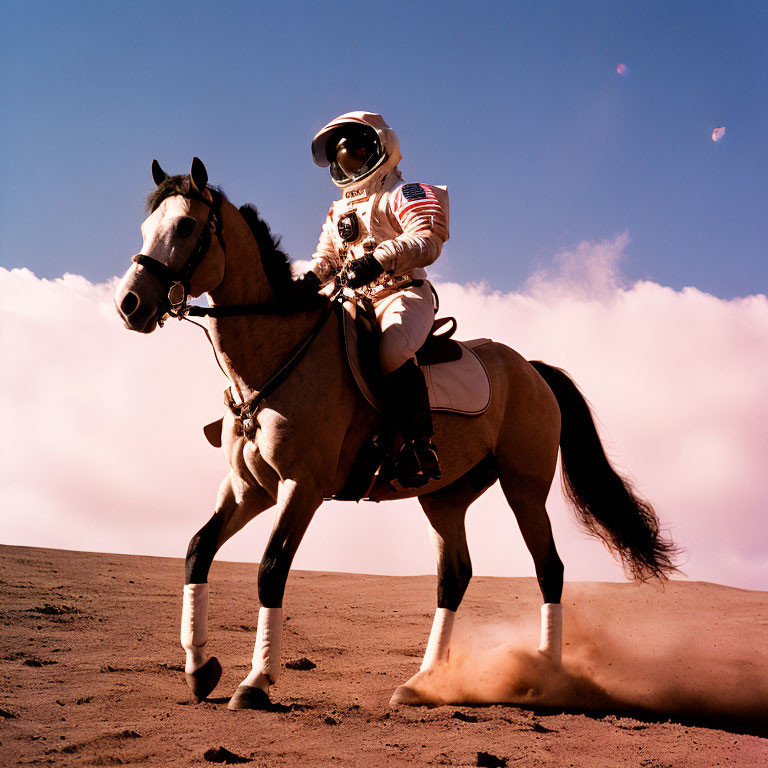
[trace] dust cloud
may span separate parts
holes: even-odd
[[[429,703],[478,704],[507,703],[530,707],[643,712],[682,718],[715,718],[731,721],[768,725],[768,657],[764,646],[756,649],[752,642],[740,642],[736,626],[729,637],[720,627],[711,627],[703,614],[700,627],[693,621],[670,620],[644,615],[643,611],[613,615],[607,605],[565,605],[563,665],[557,667],[537,652],[538,621],[459,627],[452,642],[449,661],[420,676],[415,690]]]

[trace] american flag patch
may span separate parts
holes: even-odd
[[[412,201],[426,198],[426,193],[420,184],[405,184],[402,188],[403,195],[408,201]]]
[[[439,202],[432,189],[429,185],[423,184],[407,184],[400,188],[396,194],[393,206],[394,211],[399,219],[411,212],[429,212],[433,209],[441,210]]]
[[[443,238],[447,238],[447,216],[433,190],[428,184],[404,184],[395,194],[392,204],[392,209],[405,232],[425,228],[435,231]]]

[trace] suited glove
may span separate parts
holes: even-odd
[[[369,253],[362,257],[353,261],[346,266],[344,272],[344,282],[349,288],[356,289],[365,286],[375,281],[384,271],[380,263],[374,258],[373,254]]]
[[[300,279],[296,281],[296,289],[298,294],[303,298],[309,298],[316,296],[321,287],[321,283],[319,277],[311,270],[302,275]]]

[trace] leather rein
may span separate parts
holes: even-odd
[[[270,302],[206,307],[189,305],[190,283],[192,276],[205,257],[215,234],[224,253],[226,253],[220,218],[222,195],[215,190],[209,189],[212,198],[210,201],[202,195],[187,193],[186,197],[204,202],[209,208],[208,217],[192,252],[183,266],[176,270],[145,254],[137,254],[131,260],[146,269],[163,285],[166,291],[165,303],[159,308],[158,324],[161,328],[168,317],[189,321],[203,330],[213,350],[216,361],[225,376],[230,377],[220,363],[208,329],[190,320],[188,316],[217,318],[252,315],[296,314],[306,309],[287,309]],[[326,323],[342,291],[340,285],[324,308],[320,316],[310,331],[291,351],[263,385],[241,404],[236,403],[230,386],[225,391],[223,400],[235,417],[236,432],[252,439],[256,432],[255,416],[266,398],[278,388],[299,364]]]

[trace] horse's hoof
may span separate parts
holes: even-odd
[[[205,699],[214,690],[220,679],[222,672],[222,668],[217,658],[212,656],[205,664],[194,672],[185,674],[186,681],[192,693],[194,700],[199,703]]]
[[[394,692],[389,703],[390,707],[405,706],[417,706],[426,704],[423,699],[410,685],[405,684],[398,687]]]
[[[245,709],[258,710],[270,710],[273,706],[267,693],[260,688],[254,686],[240,685],[228,703],[227,708],[232,711]]]

